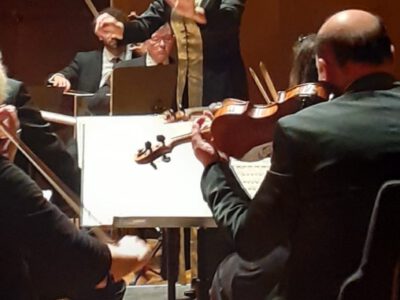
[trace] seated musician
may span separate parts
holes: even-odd
[[[43,198],[41,189],[22,171],[12,162],[16,149],[13,143],[8,140],[2,130],[0,142],[0,192],[1,196],[0,221],[0,233],[2,237],[2,245],[0,249],[0,267],[2,271],[0,277],[0,299],[58,299],[63,298],[92,300],[109,299],[121,300],[124,292],[123,276],[142,267],[147,261],[149,250],[148,246],[141,240],[133,236],[123,238],[118,244],[106,244],[76,229],[75,225],[55,206]],[[19,123],[16,113],[15,107],[3,104],[0,108],[0,121],[8,130],[11,134],[16,135]],[[0,64],[0,102],[3,103],[6,93],[6,78],[2,64]]]
[[[301,35],[297,41],[294,45],[292,50],[293,56],[293,61],[292,66],[289,77],[289,88],[303,83],[316,82],[318,81],[318,73],[316,68],[315,55],[315,44],[316,34],[310,34],[308,35]]]
[[[143,47],[144,51],[143,56],[139,57],[133,59],[120,62],[116,65],[116,68],[121,67],[153,66],[156,65],[166,65],[172,62],[171,54],[174,44],[174,37],[172,34],[171,29],[168,23],[166,23],[153,33],[151,38],[145,41]]]
[[[69,91],[70,89],[84,92],[95,93],[106,84],[116,63],[132,58],[132,52],[129,45],[120,45],[114,40],[112,41],[103,39],[99,39],[103,44],[103,48],[100,50],[95,50],[87,52],[78,52],[70,64],[66,67],[48,78],[48,83],[53,86],[58,87],[62,87],[65,91]],[[122,22],[128,21],[128,16],[120,10],[115,8],[107,8],[101,12],[103,13],[107,13],[111,15]],[[92,103],[88,99],[88,106],[89,110],[96,110],[96,105],[101,105],[101,103]]]
[[[139,67],[161,65],[166,65],[173,61],[171,54],[174,44],[174,39],[169,24],[165,24],[159,28],[156,32],[153,33],[152,37],[144,42],[141,46],[137,46],[143,53],[143,55],[133,59],[122,61],[116,64],[114,68],[127,67]],[[88,102],[92,107],[91,112],[98,115],[109,114],[109,108],[110,94],[111,92],[110,83],[108,82],[103,86],[92,96],[87,98]]]
[[[221,263],[224,267],[218,269],[214,278],[211,290],[212,299],[227,299],[234,300],[244,299],[261,300],[265,299],[265,295],[273,289],[281,277],[290,251],[283,245],[282,245],[269,254],[255,261],[250,262],[243,259],[236,252],[230,255]],[[303,83],[318,81],[318,74],[315,65],[315,34],[305,36],[301,36],[292,48],[293,58],[290,74],[290,87]],[[230,270],[227,272],[222,272],[225,270]]]
[[[247,197],[235,179],[226,161],[209,142],[202,137],[199,130],[202,120],[194,125],[192,142],[195,154],[205,167],[201,182],[203,195],[210,207],[217,224],[233,238],[238,253],[244,260],[253,261],[275,253],[276,249],[290,244],[289,257],[280,278],[278,287],[269,299],[283,299],[332,300],[337,298],[341,284],[359,265],[371,212],[378,189],[387,180],[400,178],[399,164],[400,160],[400,88],[393,75],[394,68],[393,55],[394,49],[381,19],[365,11],[352,9],[339,12],[330,17],[319,29],[316,39],[317,67],[319,79],[333,84],[343,95],[333,100],[315,105],[278,121],[273,142],[273,151],[270,168],[258,192],[252,200]],[[227,265],[221,264],[218,271],[221,280],[233,270]],[[225,299],[226,291],[219,289],[212,299]]]
[[[57,134],[52,130],[52,126],[42,118],[41,114],[30,100],[30,96],[26,89],[23,82],[13,79],[7,77],[6,94],[4,103],[12,105],[16,107],[21,129],[20,136],[21,140],[30,147],[33,152],[46,163],[46,164],[64,183],[76,193],[80,194],[80,170],[78,169],[76,160],[68,153],[63,143]],[[60,196],[51,186],[45,186],[41,176],[35,170],[27,159],[18,151],[15,157],[15,164],[27,173],[45,189],[49,189],[53,191],[50,201],[57,205],[62,211],[71,217],[76,217],[76,214],[66,205],[64,200]],[[63,164],[58,163],[63,160]]]
[[[15,79],[9,78],[7,76],[7,92],[4,103],[8,104],[13,105],[16,107],[24,106],[23,105],[30,101],[30,96],[23,82],[20,81]],[[3,60],[2,53],[0,50],[0,61],[2,64]]]

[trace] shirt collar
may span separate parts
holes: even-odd
[[[146,66],[154,66],[158,64],[153,60],[153,59],[147,52],[146,55]],[[167,56],[167,59],[161,64],[164,65],[168,65],[169,63],[169,59]]]
[[[129,45],[127,45],[125,49],[118,57],[121,61],[127,60],[131,58],[131,57],[128,56],[131,55],[131,51],[129,47]],[[105,46],[103,49],[103,58],[107,60],[108,62],[112,62],[113,59],[116,58]]]

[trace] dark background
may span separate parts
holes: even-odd
[[[90,50],[100,46],[93,33],[92,23],[93,17],[83,0],[0,0],[0,48],[3,52],[4,61],[9,70],[9,76],[25,81],[27,85],[43,85],[47,75],[60,69],[69,63],[76,52]],[[326,17],[339,10],[350,8],[360,8],[369,10],[382,16],[386,23],[395,45],[400,49],[400,1],[394,0],[248,0],[243,18],[241,35],[242,51],[245,60],[246,66],[251,66],[258,71],[258,63],[262,60],[267,67],[274,82],[279,90],[287,89],[288,75],[291,62],[291,47],[299,35],[315,32]],[[140,13],[146,8],[150,0],[115,0],[110,4],[128,11],[134,10]],[[250,81],[250,96],[253,101],[260,102],[261,98],[253,82]],[[110,5],[109,1],[103,0],[93,0],[98,10]],[[400,75],[399,63],[397,59],[396,64],[396,74]]]

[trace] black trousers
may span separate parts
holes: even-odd
[[[233,253],[221,262],[216,272],[212,283],[211,292],[211,300],[241,300],[245,299],[260,300],[264,300],[267,296],[275,287],[281,279],[289,253],[287,247],[278,247],[268,255],[259,260],[252,262],[246,261],[240,257],[237,253]]]

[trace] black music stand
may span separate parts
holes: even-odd
[[[56,87],[40,86],[30,86],[29,91],[31,95],[31,100],[35,106],[41,110],[56,113],[63,114],[76,117],[76,116],[87,115],[88,111],[87,105],[83,98],[91,96],[94,94],[85,92],[71,90],[67,92],[63,92],[63,88]]]
[[[177,71],[176,64],[171,64],[167,65],[160,65],[148,67],[117,67],[113,72],[112,76],[110,110],[110,115],[154,114],[152,113],[160,113],[174,106],[176,96],[176,85]]]

